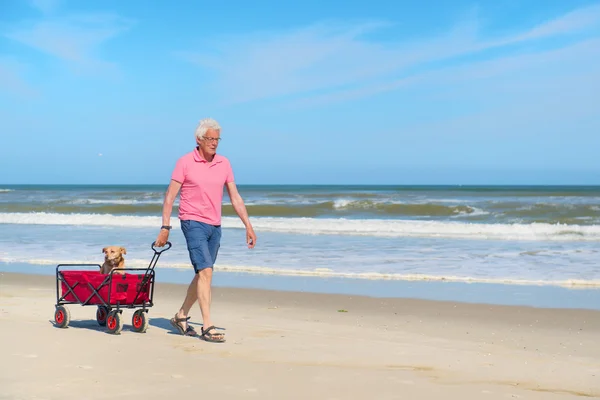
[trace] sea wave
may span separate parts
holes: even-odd
[[[366,272],[350,272],[336,271],[326,268],[302,269],[236,265],[215,265],[215,270],[227,272],[282,276],[298,276],[324,278],[338,278],[395,281],[420,281],[466,283],[479,283],[513,285],[546,286],[557,286],[575,289],[591,289],[600,287],[600,280],[571,279],[553,280],[494,277],[482,277],[447,275]],[[18,263],[38,265],[74,264],[76,269],[76,264],[97,264],[88,260],[61,260],[30,258],[22,258],[0,257],[0,263]],[[161,262],[156,269],[184,269],[189,270],[190,266],[188,263],[177,263]],[[128,259],[127,263],[128,267],[137,268],[148,268],[147,260]]]
[[[336,215],[345,216],[355,214],[361,214],[396,217],[406,216],[413,217],[442,217],[474,214],[482,211],[468,205],[449,205],[430,203],[405,203],[397,201],[381,200],[358,200],[349,198],[314,202],[298,199],[293,202],[268,200],[246,201],[246,207],[251,215],[258,216],[291,217],[311,217]],[[5,203],[0,206],[0,210],[6,212],[38,212],[75,213],[101,213],[127,215],[162,214],[162,199],[137,199],[127,198],[125,199],[47,199],[40,203],[23,202]],[[224,202],[223,209],[223,215],[236,215],[231,203]],[[173,210],[177,211],[179,202],[177,200]]]
[[[488,240],[579,241],[600,241],[600,225],[573,225],[538,223],[527,223],[501,224],[431,221],[375,219],[315,218],[295,218],[255,217],[251,220],[256,231],[304,234],[309,235],[342,235],[384,237],[413,237]],[[0,213],[0,224],[56,225],[103,226],[115,226],[135,228],[154,228],[161,225],[161,216],[143,216],[96,214],[65,214],[38,212],[36,213]],[[225,228],[244,228],[238,217],[223,217],[221,225]]]
[[[388,197],[364,198],[353,194],[329,199],[312,199],[302,195],[292,199],[263,197],[247,199],[245,203],[249,214],[254,217],[323,218],[356,218],[427,219],[450,221],[454,220],[496,223],[528,223],[535,222],[553,224],[557,223],[569,225],[594,225],[600,223],[600,201],[595,198],[586,198],[584,203],[574,202],[569,203],[541,201],[530,202],[522,201],[490,201],[483,199],[457,199],[454,203],[448,198],[437,200],[433,199],[397,198]],[[9,194],[0,197],[0,213],[29,213],[36,212],[74,214],[101,214],[127,216],[153,216],[162,214],[162,197],[143,195],[131,195],[118,197],[54,196],[13,196]],[[224,216],[237,216],[231,203],[225,201],[221,210]],[[172,211],[177,214],[179,202],[176,200]]]

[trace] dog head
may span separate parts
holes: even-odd
[[[120,263],[123,259],[123,257],[126,253],[126,248],[119,246],[109,246],[103,248],[101,252],[105,254],[105,261],[109,263],[114,265]]]

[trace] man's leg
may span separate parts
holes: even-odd
[[[206,262],[211,266],[200,271],[198,283],[198,299],[203,317],[203,330],[205,331],[214,325],[211,318],[210,309],[212,301],[212,292],[211,287],[212,283],[213,269],[220,246],[221,232],[221,228],[213,226],[207,243],[209,255],[209,260]],[[222,341],[223,339],[223,334],[210,330],[209,334],[213,340]]]
[[[188,287],[186,297],[180,309],[177,314],[177,318],[184,319],[188,317],[190,310],[193,305],[198,299],[197,289],[198,287],[198,278],[199,274],[196,273],[193,279]],[[184,330],[187,329],[187,321],[182,321],[179,323],[183,326]]]
[[[197,299],[201,310],[203,321],[203,326],[206,328],[212,326],[211,315],[210,317],[211,295],[211,287],[213,268],[205,268],[200,271],[196,276],[200,278],[197,281],[197,291],[198,295]]]
[[[188,328],[187,320],[190,310],[193,305],[199,298],[198,290],[199,274],[200,270],[211,265],[208,244],[210,233],[205,224],[194,221],[185,220],[180,223],[184,235],[191,262],[195,271],[195,275],[187,289],[186,296],[180,308],[175,317],[178,320],[174,322],[181,326],[186,333]]]

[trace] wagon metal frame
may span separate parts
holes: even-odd
[[[56,268],[56,289],[55,322],[57,327],[66,328],[71,320],[69,309],[65,305],[78,304],[82,306],[97,306],[96,319],[100,326],[106,326],[109,333],[119,334],[123,327],[122,313],[124,309],[137,309],[132,315],[132,329],[136,332],[144,333],[148,327],[148,309],[154,305],[153,299],[154,295],[155,273],[154,269],[162,253],[172,247],[169,241],[162,250],[157,250],[153,242],[151,247],[154,252],[148,268],[133,268],[129,267],[117,270],[113,270],[108,274],[99,274],[100,264],[58,264]],[[73,267],[84,267],[84,269],[70,270],[65,269]],[[95,284],[89,280],[95,280]],[[105,296],[100,292],[106,292]]]

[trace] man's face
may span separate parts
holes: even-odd
[[[216,150],[218,146],[220,139],[220,132],[212,129],[208,129],[205,134],[205,135],[198,139],[197,142],[204,154],[211,155],[216,154]]]

